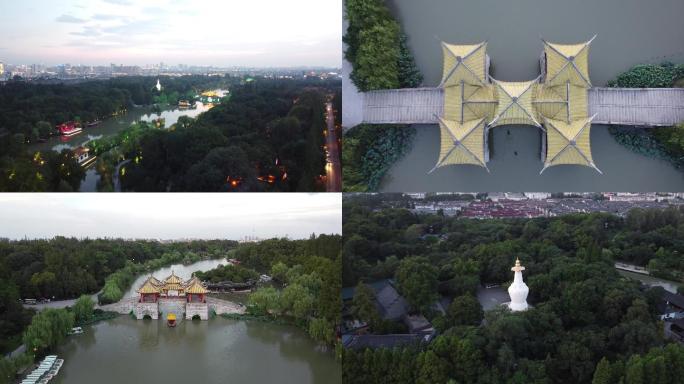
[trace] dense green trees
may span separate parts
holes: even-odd
[[[395,279],[397,283],[399,291],[406,299],[409,304],[413,309],[423,313],[428,312],[434,303],[438,299],[437,290],[437,270],[426,258],[420,257],[409,257],[402,260],[396,272]]]
[[[33,317],[32,321],[24,334],[24,341],[27,351],[36,354],[40,354],[54,347],[66,338],[68,332],[74,325],[74,314],[64,309],[50,309],[43,310]]]
[[[277,283],[282,284],[284,288],[279,290],[271,286],[261,287],[249,296],[248,309],[252,314],[290,319],[308,331],[312,338],[323,343],[332,344],[335,340],[335,328],[339,323],[342,304],[340,295],[341,287],[340,277],[341,273],[340,244],[342,237],[335,235],[312,235],[308,240],[273,239],[240,246],[234,254],[244,267],[253,268],[261,273],[271,273]]]
[[[613,262],[617,260],[658,267],[681,280],[681,256],[684,246],[679,235],[684,229],[684,210],[680,208],[660,210],[633,210],[625,218],[604,214],[576,214],[550,218],[498,220],[472,220],[433,214],[415,214],[403,209],[379,209],[375,199],[347,198],[343,208],[343,278],[345,286],[394,276],[399,286],[436,287],[441,294],[454,298],[445,315],[439,315],[426,307],[435,300],[426,296],[416,303],[442,334],[428,344],[391,350],[343,351],[343,376],[350,383],[394,382],[523,383],[543,383],[636,382],[649,375],[648,382],[661,382],[660,361],[667,350],[673,365],[684,347],[663,345],[662,325],[654,314],[663,289],[647,289],[615,272]],[[512,312],[502,308],[483,312],[474,294],[482,282],[506,285],[513,278],[510,268],[517,255],[525,264],[532,308],[524,312]],[[413,294],[413,289],[401,291],[408,300]],[[427,269],[434,280],[425,284]]]
[[[0,355],[9,352],[18,346],[21,340],[20,336],[22,331],[30,322],[32,311],[24,309],[20,301],[19,291],[16,285],[9,279],[2,277],[3,273],[0,273]],[[0,263],[0,272],[5,267]]]
[[[229,102],[216,106],[192,121],[184,121],[167,131],[152,130],[131,140],[133,144],[129,150],[122,150],[126,158],[139,160],[126,166],[126,174],[121,178],[124,189],[136,191],[312,191],[324,189],[319,177],[324,173],[325,160],[323,148],[324,104],[326,94],[340,88],[339,80],[272,80],[260,78],[246,86],[234,88]]]
[[[92,320],[94,316],[93,312],[95,303],[93,301],[88,295],[82,295],[75,303],[72,309],[74,315],[75,323],[78,324],[86,323]]]
[[[349,23],[347,31],[343,38],[347,46],[345,57],[352,65],[351,79],[360,91],[393,88],[418,87],[422,81],[422,76],[417,67],[405,36],[382,0],[351,0],[345,2],[346,17]],[[348,131],[345,135],[342,155],[343,171],[343,189],[348,192],[377,190],[382,178],[393,163],[409,149],[414,135],[414,129],[406,126],[382,126],[360,125]]]
[[[254,270],[237,265],[224,265],[205,272],[198,271],[193,274],[202,281],[208,281],[216,283],[221,282],[226,282],[243,283],[251,280],[255,281],[259,279],[259,273]]]

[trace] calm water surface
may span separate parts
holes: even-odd
[[[677,293],[677,289],[682,284],[677,282],[662,279],[647,275],[621,270],[617,271],[623,276],[641,281],[644,284],[650,286],[659,286],[672,293]]]
[[[639,0],[523,0],[509,1],[487,0],[472,1],[432,0],[427,2],[410,0],[393,0],[392,7],[407,34],[418,65],[424,76],[424,86],[438,86],[442,72],[442,56],[439,41],[472,43],[488,40],[488,52],[492,61],[491,75],[499,80],[520,81],[534,79],[539,73],[538,59],[543,47],[541,37],[553,42],[580,42],[598,35],[592,44],[590,56],[590,75],[594,86],[601,86],[621,72],[636,64],[663,61],[684,62],[684,30],[681,26],[681,16],[684,12],[684,0],[655,0],[647,3]],[[563,166],[548,168],[540,177],[539,173],[543,165],[539,156],[539,132],[531,127],[500,127],[493,130],[493,152],[489,166],[490,172],[470,166],[449,166],[426,175],[437,161],[439,141],[438,126],[417,126],[418,133],[410,153],[392,167],[381,186],[382,191],[489,191],[496,190],[519,191],[684,191],[684,176],[667,163],[637,155],[614,141],[604,126],[594,126],[592,132],[592,151],[595,163],[605,173],[601,176],[591,169],[577,166]]]
[[[341,368],[332,353],[323,351],[302,331],[293,327],[257,322],[236,321],[218,318],[207,321],[181,321],[176,328],[168,328],[163,321],[146,320],[142,321],[134,320],[127,316],[120,317],[84,328],[84,334],[70,337],[66,343],[58,348],[57,354],[66,361],[59,374],[51,383],[62,384],[79,384],[92,383],[109,384],[132,383],[207,383],[283,383],[302,384],[311,383],[332,384],[341,383]]]

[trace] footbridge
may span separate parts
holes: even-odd
[[[684,88],[616,88],[594,87],[588,90],[588,115],[596,115],[591,122],[595,124],[622,125],[646,127],[671,126],[684,121]],[[418,88],[383,90],[360,93],[361,109],[360,120],[354,121],[346,118],[345,125],[354,126],[362,123],[373,124],[439,124],[438,116],[442,116],[444,112],[444,88]]]
[[[350,127],[359,123],[380,124],[440,124],[440,151],[437,163],[430,172],[447,165],[476,165],[486,169],[489,158],[488,130],[503,125],[531,125],[539,128],[542,138],[540,158],[544,164],[542,172],[549,167],[559,165],[579,165],[591,167],[600,173],[592,158],[590,132],[592,124],[625,125],[644,127],[671,126],[684,120],[684,89],[674,88],[658,89],[608,88],[592,86],[589,76],[588,49],[595,36],[588,41],[576,44],[562,44],[543,41],[544,49],[539,60],[541,74],[533,80],[512,82],[496,80],[489,75],[490,59],[486,52],[487,42],[476,44],[442,44],[443,62],[442,80],[438,87],[426,88],[382,90],[356,94],[344,109],[349,111],[343,125]]]

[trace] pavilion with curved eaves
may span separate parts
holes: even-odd
[[[443,76],[439,87],[443,89],[443,114],[438,117],[441,139],[440,152],[437,163],[431,171],[446,165],[478,165],[487,169],[488,156],[488,130],[501,125],[531,125],[542,129],[542,158],[545,168],[556,165],[569,164],[588,166],[598,170],[593,162],[591,154],[587,91],[591,86],[588,71],[588,50],[593,39],[587,42],[578,44],[557,44],[544,41],[544,51],[540,59],[542,74],[532,81],[511,82],[495,80],[489,76],[489,58],[486,51],[487,43],[463,45],[442,43],[443,61]]]

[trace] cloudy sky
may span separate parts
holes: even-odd
[[[91,65],[102,64],[146,65],[154,63],[229,66],[322,66],[341,67],[341,0],[213,0],[191,1],[165,0],[16,0],[3,2],[0,11],[0,62],[19,64],[42,63],[52,65],[63,63]]]
[[[332,193],[305,194],[301,193],[169,194],[0,194],[0,237],[14,239],[27,238],[50,238],[58,235],[70,237],[111,237],[169,239],[192,238],[215,239],[239,239],[252,234],[262,238],[281,237],[306,238],[312,233],[341,234],[341,195]]]

